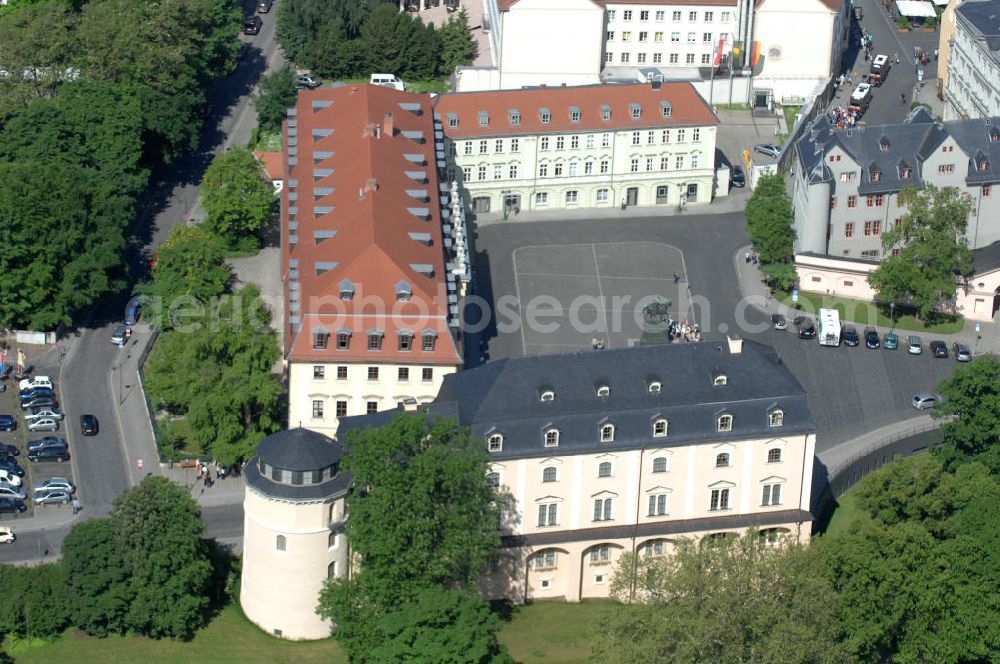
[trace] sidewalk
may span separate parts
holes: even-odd
[[[876,450],[895,440],[940,426],[941,422],[925,414],[917,417],[899,421],[871,431],[859,437],[840,444],[816,454],[817,458],[825,465],[829,476],[833,476],[846,467],[856,459]]]
[[[138,323],[133,329],[131,337],[123,350],[124,356],[119,355],[119,359],[110,368],[108,377],[116,419],[123,438],[122,442],[131,485],[135,487],[147,474],[162,475],[152,424],[151,414],[148,409],[139,373],[139,363],[156,335],[147,323]]]

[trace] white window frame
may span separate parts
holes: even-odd
[[[614,424],[606,423],[601,426],[600,431],[600,442],[605,443],[610,442],[614,442],[615,432],[615,428]]]
[[[653,422],[652,431],[653,437],[664,438],[668,436],[669,428],[669,421],[665,418],[658,418]]]
[[[560,431],[556,428],[548,428],[543,433],[543,443],[544,447],[559,447]]]
[[[503,447],[503,435],[497,432],[487,435],[487,448],[489,452],[494,453],[502,451]]]

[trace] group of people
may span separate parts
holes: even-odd
[[[198,479],[202,480],[206,488],[211,487],[216,480],[224,480],[229,476],[234,476],[239,475],[240,469],[238,464],[228,467],[222,465],[214,461],[208,462],[203,462],[197,459],[195,467],[198,473]],[[212,477],[212,468],[214,467],[215,481]]]
[[[915,66],[926,65],[931,61],[931,57],[920,47],[914,47],[914,54],[913,58]],[[937,60],[938,50],[934,48],[934,59]]]
[[[698,324],[689,324],[689,321],[685,319],[682,323],[671,322],[669,330],[669,334],[672,341],[677,342],[683,341],[688,342],[696,342],[701,340],[701,332]]]
[[[874,56],[873,38],[871,33],[863,33],[859,39],[859,48],[863,51],[865,62],[869,62]]]
[[[830,115],[831,122],[841,129],[853,127],[860,120],[860,114],[856,111],[850,108],[846,109],[838,105]]]
[[[759,253],[755,252],[747,251],[744,256],[746,264],[750,264],[757,265],[759,262]]]

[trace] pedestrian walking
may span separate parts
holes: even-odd
[[[673,274],[673,278],[674,284],[680,283],[679,282],[679,278],[680,278],[679,274],[675,271]]]
[[[901,93],[900,96],[900,101],[901,105],[905,105],[906,99],[906,95],[905,93]]]
[[[81,508],[79,500],[75,497],[74,496],[71,503],[73,516],[79,513]]]

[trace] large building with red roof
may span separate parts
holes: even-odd
[[[469,283],[469,266],[462,203],[438,177],[438,161],[444,156],[440,126],[436,127],[430,97],[371,85],[340,85],[301,92],[286,121],[281,195],[282,272],[285,300],[284,352],[289,369],[289,423],[332,434],[340,418],[433,400],[444,376],[463,365],[457,303]]]
[[[654,83],[650,84],[541,87],[512,90],[446,94],[438,98],[435,109],[445,131],[448,159],[448,178],[460,181],[467,203],[477,214],[502,211],[510,214],[525,210],[628,206],[673,206],[711,201],[713,196],[717,116],[689,83]]]

